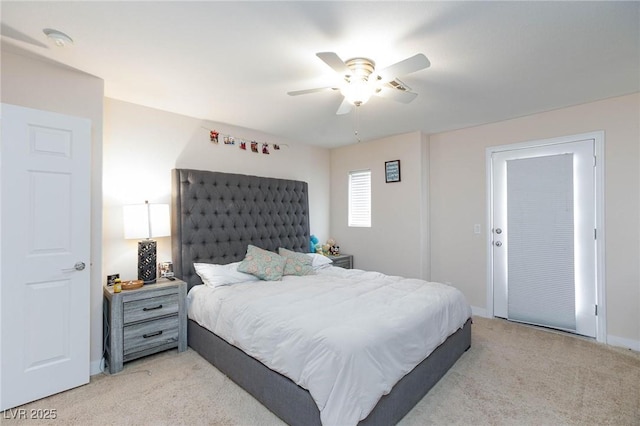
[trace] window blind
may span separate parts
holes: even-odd
[[[514,160],[507,161],[508,223],[508,318],[514,320],[568,330],[576,330],[575,300],[574,249],[573,154],[558,155]]]
[[[364,170],[362,171],[353,171],[349,173],[349,198],[348,221],[348,226],[353,227],[371,227],[371,170]]]

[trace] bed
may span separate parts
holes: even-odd
[[[172,173],[172,254],[175,275],[187,282],[190,289],[203,283],[193,267],[194,263],[227,264],[243,260],[250,244],[275,252],[281,247],[297,252],[309,252],[309,208],[307,183],[299,181],[176,168]],[[321,425],[321,411],[309,391],[236,347],[190,318],[188,322],[188,345],[254,397],[285,422],[292,425]],[[384,425],[395,424],[422,398],[471,345],[471,321],[468,317],[459,328],[391,388],[390,392],[381,397],[370,412],[359,424]]]

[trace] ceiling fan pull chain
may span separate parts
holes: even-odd
[[[356,106],[355,109],[354,119],[355,121],[355,130],[354,132],[357,142],[361,142],[358,131],[360,122],[360,115],[359,110],[360,110],[359,106]]]

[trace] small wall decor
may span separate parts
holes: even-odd
[[[397,182],[401,182],[401,177],[400,160],[395,160],[391,161],[385,161],[385,175],[386,183]]]
[[[255,153],[270,154],[270,150],[279,151],[283,148],[288,148],[288,144],[275,144],[266,142],[254,141],[256,140],[248,141],[245,139],[226,134],[221,134],[216,130],[212,130],[203,126],[201,128],[208,130],[210,141],[218,146],[219,144],[220,137],[222,137],[223,145],[228,146],[238,146],[240,150],[248,151],[248,146],[250,146],[250,150]]]

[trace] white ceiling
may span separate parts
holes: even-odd
[[[36,54],[103,78],[107,97],[218,122],[259,130],[285,140],[331,147],[357,142],[353,132],[357,128],[362,141],[418,130],[433,133],[497,121],[640,91],[640,2],[309,2],[173,2],[159,1],[59,2],[1,1],[2,40],[5,48]],[[335,115],[343,97],[333,91],[290,97],[285,92],[332,84],[336,74],[314,55],[322,51],[334,51],[343,59],[359,56],[374,59],[379,69],[421,52],[432,62],[429,68],[399,78],[420,95],[410,105],[376,97],[358,109],[360,114]],[[74,39],[74,46],[60,49],[44,37],[43,28],[59,29]]]

